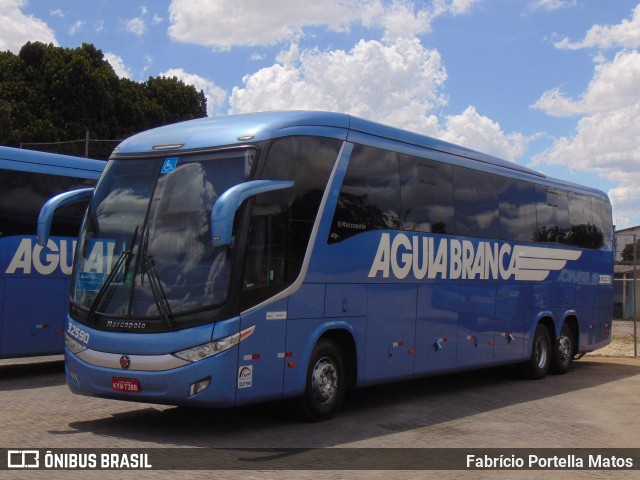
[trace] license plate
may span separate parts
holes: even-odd
[[[131,392],[136,393],[141,391],[140,383],[137,379],[125,378],[120,378],[112,377],[112,389],[118,391]]]

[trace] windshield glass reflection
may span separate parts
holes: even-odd
[[[228,247],[212,247],[210,225],[211,210],[218,196],[232,186],[245,181],[253,156],[253,151],[241,150],[176,158],[175,168],[167,172],[163,170],[164,159],[142,160],[116,160],[111,162],[97,188],[81,233],[71,301],[98,313],[140,317],[161,317],[171,325],[173,315],[222,303],[226,300],[230,263]]]

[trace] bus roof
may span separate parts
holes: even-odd
[[[104,161],[31,150],[0,146],[0,169],[6,169],[33,172],[48,173],[56,175],[71,176],[78,176],[84,178],[89,178],[98,179],[106,163]]]
[[[176,154],[187,151],[204,150],[222,146],[240,145],[293,134],[330,134],[336,138],[348,139],[350,134],[362,134],[440,152],[506,169],[529,176],[537,177],[539,181],[557,186],[563,186],[592,193],[606,199],[606,194],[596,189],[556,179],[548,178],[542,173],[511,162],[464,147],[421,134],[396,128],[366,120],[344,113],[312,111],[275,111],[202,118],[160,127],[137,134],[123,141],[114,152],[114,156],[127,157],[154,154]]]

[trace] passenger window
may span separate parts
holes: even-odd
[[[400,155],[400,177],[403,214],[403,226],[405,230],[443,234],[453,234],[454,221],[452,169],[451,165],[413,156]]]
[[[334,216],[328,242],[333,243],[338,242],[364,231],[383,229],[402,229],[401,215],[400,186],[400,175],[396,153],[357,144],[353,150],[339,197]]]
[[[531,242],[535,241],[536,225],[536,201],[535,188],[532,183],[506,177],[498,177],[499,228],[499,237],[505,240]]]
[[[592,248],[604,248],[608,250],[612,250],[612,230],[613,228],[611,218],[611,204],[599,198],[592,198],[592,208],[594,231],[594,237],[595,243]]]
[[[585,195],[578,194],[573,192],[568,192],[568,198],[570,226],[565,236],[565,244],[572,245],[588,248],[594,248],[590,246],[594,241],[593,236],[595,232],[593,227],[592,220],[591,203],[590,198]]]
[[[455,234],[462,236],[489,238],[498,238],[499,229],[498,214],[497,182],[496,176],[488,173],[460,167],[453,167],[455,214],[456,221]]]
[[[536,188],[536,196],[537,200],[536,204],[537,220],[536,241],[546,243],[566,243],[569,229],[569,216],[568,197],[566,192],[548,187],[538,185]]]
[[[35,235],[38,216],[41,208],[48,199],[60,193],[76,189],[95,186],[95,180],[47,174],[9,170],[0,170],[0,189],[3,193],[0,197],[0,236],[19,235]],[[51,231],[51,236],[77,236],[81,221],[88,202],[84,201],[61,208],[56,212]]]

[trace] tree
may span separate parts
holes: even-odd
[[[625,261],[634,261],[634,243],[630,243],[625,245],[622,252],[622,259]],[[640,238],[636,242],[636,259],[640,259]]]
[[[174,78],[149,78],[146,82],[140,83],[118,77],[109,63],[105,61],[102,52],[89,43],[75,49],[62,48],[37,42],[29,42],[23,46],[18,55],[0,51],[0,144],[17,146],[22,142],[52,142],[84,138],[87,129],[96,137],[106,139],[118,139],[146,129],[178,121],[206,116],[206,100],[204,94]]]

